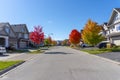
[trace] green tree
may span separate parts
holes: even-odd
[[[44,39],[44,43],[47,47],[48,46],[52,44],[52,39],[49,35],[49,37]]]
[[[81,33],[82,34],[82,38],[84,42],[90,45],[93,45],[94,46],[100,42],[104,39],[102,35],[101,36],[100,32],[102,28],[103,27],[97,24],[98,23],[91,21],[93,20],[88,20],[88,21]]]

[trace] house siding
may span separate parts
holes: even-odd
[[[17,41],[17,39],[13,38],[9,38],[9,44],[10,46],[15,48],[16,50],[18,48]]]
[[[24,35],[29,35],[29,33],[26,25],[25,24],[21,24],[11,25],[8,23],[0,23],[0,36],[3,36],[1,37],[5,39],[5,45],[4,43],[5,47],[13,47],[17,49],[20,48],[27,48],[28,47],[27,44],[28,46],[29,37]]]
[[[106,27],[109,29],[104,31],[107,33],[104,35],[106,36],[108,41],[111,43],[116,44],[114,45],[120,46],[120,8],[114,8],[112,12],[112,14],[110,18],[110,19],[106,25]],[[104,25],[103,28],[105,29]]]

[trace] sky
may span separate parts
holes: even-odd
[[[109,21],[113,8],[120,8],[120,0],[0,0],[0,22],[8,22],[11,24],[26,24],[30,32],[34,30],[34,26],[38,26],[39,25],[43,27],[43,31],[46,36],[50,36],[55,40],[63,40],[69,38],[69,35],[72,29],[76,29],[79,31],[82,29],[88,20],[89,19],[90,19],[98,23],[98,24],[102,24],[105,22]]]

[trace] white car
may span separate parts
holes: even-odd
[[[2,54],[6,53],[6,48],[1,46],[0,47],[0,54]]]

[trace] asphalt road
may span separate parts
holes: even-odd
[[[120,66],[114,63],[107,60],[101,59],[100,57],[96,57],[76,50],[65,47],[55,47],[53,48],[52,48],[45,53],[37,56],[32,59],[29,60],[23,64],[5,74],[0,77],[0,80],[120,80]]]

